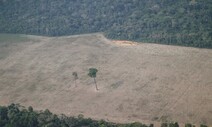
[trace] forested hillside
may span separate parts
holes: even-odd
[[[212,0],[132,0],[0,0],[0,33],[17,33],[41,35],[56,36],[100,32],[104,32],[106,36],[112,39],[121,39],[145,42],[149,42],[197,47],[212,48]]]

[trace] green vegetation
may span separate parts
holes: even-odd
[[[194,127],[196,126],[189,123],[188,123],[184,125],[186,126],[184,127]]]
[[[169,127],[179,127],[178,123],[176,122],[174,123],[169,123]]]
[[[96,90],[98,90],[97,84],[96,81],[95,77],[96,79],[96,73],[99,71],[95,68],[89,68],[89,71],[88,76],[92,77],[94,79],[94,83],[96,87]]]
[[[162,122],[161,127],[168,127],[168,124],[167,123],[163,123]]]
[[[177,122],[173,123],[172,122],[170,123],[163,123],[162,122],[161,127],[179,127],[179,124]]]
[[[201,124],[200,127],[207,127],[207,125]]]
[[[107,122],[103,120],[98,121],[90,119],[91,118],[84,118],[82,114],[77,117],[68,117],[64,115],[60,115],[58,116],[54,114],[53,114],[47,109],[44,111],[34,111],[32,107],[31,106],[27,109],[17,104],[12,104],[7,107],[5,106],[0,106],[0,127],[147,127],[149,126],[140,123],[124,124],[118,124]]]
[[[44,111],[34,111],[32,107],[31,106],[27,109],[24,107],[18,104],[12,104],[8,106],[0,106],[0,127],[154,127],[153,123],[148,126],[144,124],[137,122],[125,124],[119,124],[115,123],[107,122],[103,120],[98,120],[100,121],[89,119],[91,118],[84,118],[82,114],[77,117],[68,117],[62,114],[63,115],[56,115],[52,113],[47,109]],[[178,123],[176,122],[174,123],[163,123],[162,122],[161,127],[179,127]],[[186,124],[185,127],[189,127],[192,125],[190,124]],[[208,127],[205,125],[200,125],[200,127]]]
[[[186,126],[184,127],[192,127],[192,124],[188,123],[184,125]]]
[[[55,36],[99,32],[103,32],[108,37],[114,39],[120,39],[146,42],[150,42],[166,44],[188,46],[207,48],[212,48],[212,0],[165,0],[161,1],[155,0],[94,0],[91,1],[87,0],[82,0],[78,1],[74,0],[61,0],[63,1],[55,0],[12,0],[0,0],[0,32],[5,33],[14,33],[29,34]]]

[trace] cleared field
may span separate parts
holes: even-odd
[[[30,105],[38,109],[43,109],[47,108],[54,112],[59,114],[74,115],[82,114],[86,117],[90,117],[96,119],[103,119],[115,122],[130,122],[134,121],[147,122],[176,121],[183,123],[188,122],[197,124],[202,123],[212,125],[212,50],[152,44],[127,42],[123,41],[113,41],[107,40],[102,34],[91,34],[87,35],[58,37],[44,37],[20,35],[20,36],[15,35],[10,35],[0,40],[0,105],[6,105],[12,103],[19,103],[26,106]],[[94,67],[99,70],[96,78],[98,86],[100,90],[96,91],[92,79],[87,75],[89,67]],[[75,70],[78,74],[79,78],[75,84],[72,74]],[[9,36],[13,36],[13,39],[6,39],[11,37]]]

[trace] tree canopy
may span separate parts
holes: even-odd
[[[80,114],[78,117],[71,117],[73,116],[68,117],[63,114],[59,115],[54,114],[52,113],[47,109],[43,111],[35,111],[31,106],[26,109],[25,107],[18,104],[12,104],[8,106],[0,106],[0,127],[151,127],[155,126],[153,124],[147,125],[138,122],[122,124],[107,122],[103,120],[93,120],[90,118],[84,118],[84,116]],[[162,122],[161,127],[179,127],[178,123],[176,122],[174,123],[163,123]],[[190,127],[191,124],[186,124],[186,127]],[[208,127],[205,125],[200,124],[202,125],[199,126],[204,127]]]
[[[93,0],[79,0],[81,1],[73,0],[20,0],[0,0],[0,33],[15,33],[39,35],[56,36],[88,33],[99,32],[103,32],[108,38],[115,39],[129,40],[141,42],[151,42],[165,44],[188,46],[207,48],[212,48],[212,0],[165,0],[161,1],[155,0]]]
[[[95,68],[89,68],[89,72],[88,75],[94,79],[94,83],[97,91],[98,90],[99,90],[95,79],[96,77],[96,73],[99,71]]]
[[[89,68],[89,73],[88,74],[90,77],[95,78],[96,77],[96,73],[99,71],[95,68]]]

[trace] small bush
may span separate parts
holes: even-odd
[[[148,127],[154,127],[154,124],[150,124],[150,126]]]
[[[188,123],[186,125],[185,123],[185,127],[193,127],[192,124]]]
[[[207,127],[207,125],[201,124],[200,127]]]
[[[168,124],[167,123],[163,123],[162,122],[161,127],[168,127]]]
[[[179,127],[178,123],[176,122],[174,123],[169,123],[169,127]]]

